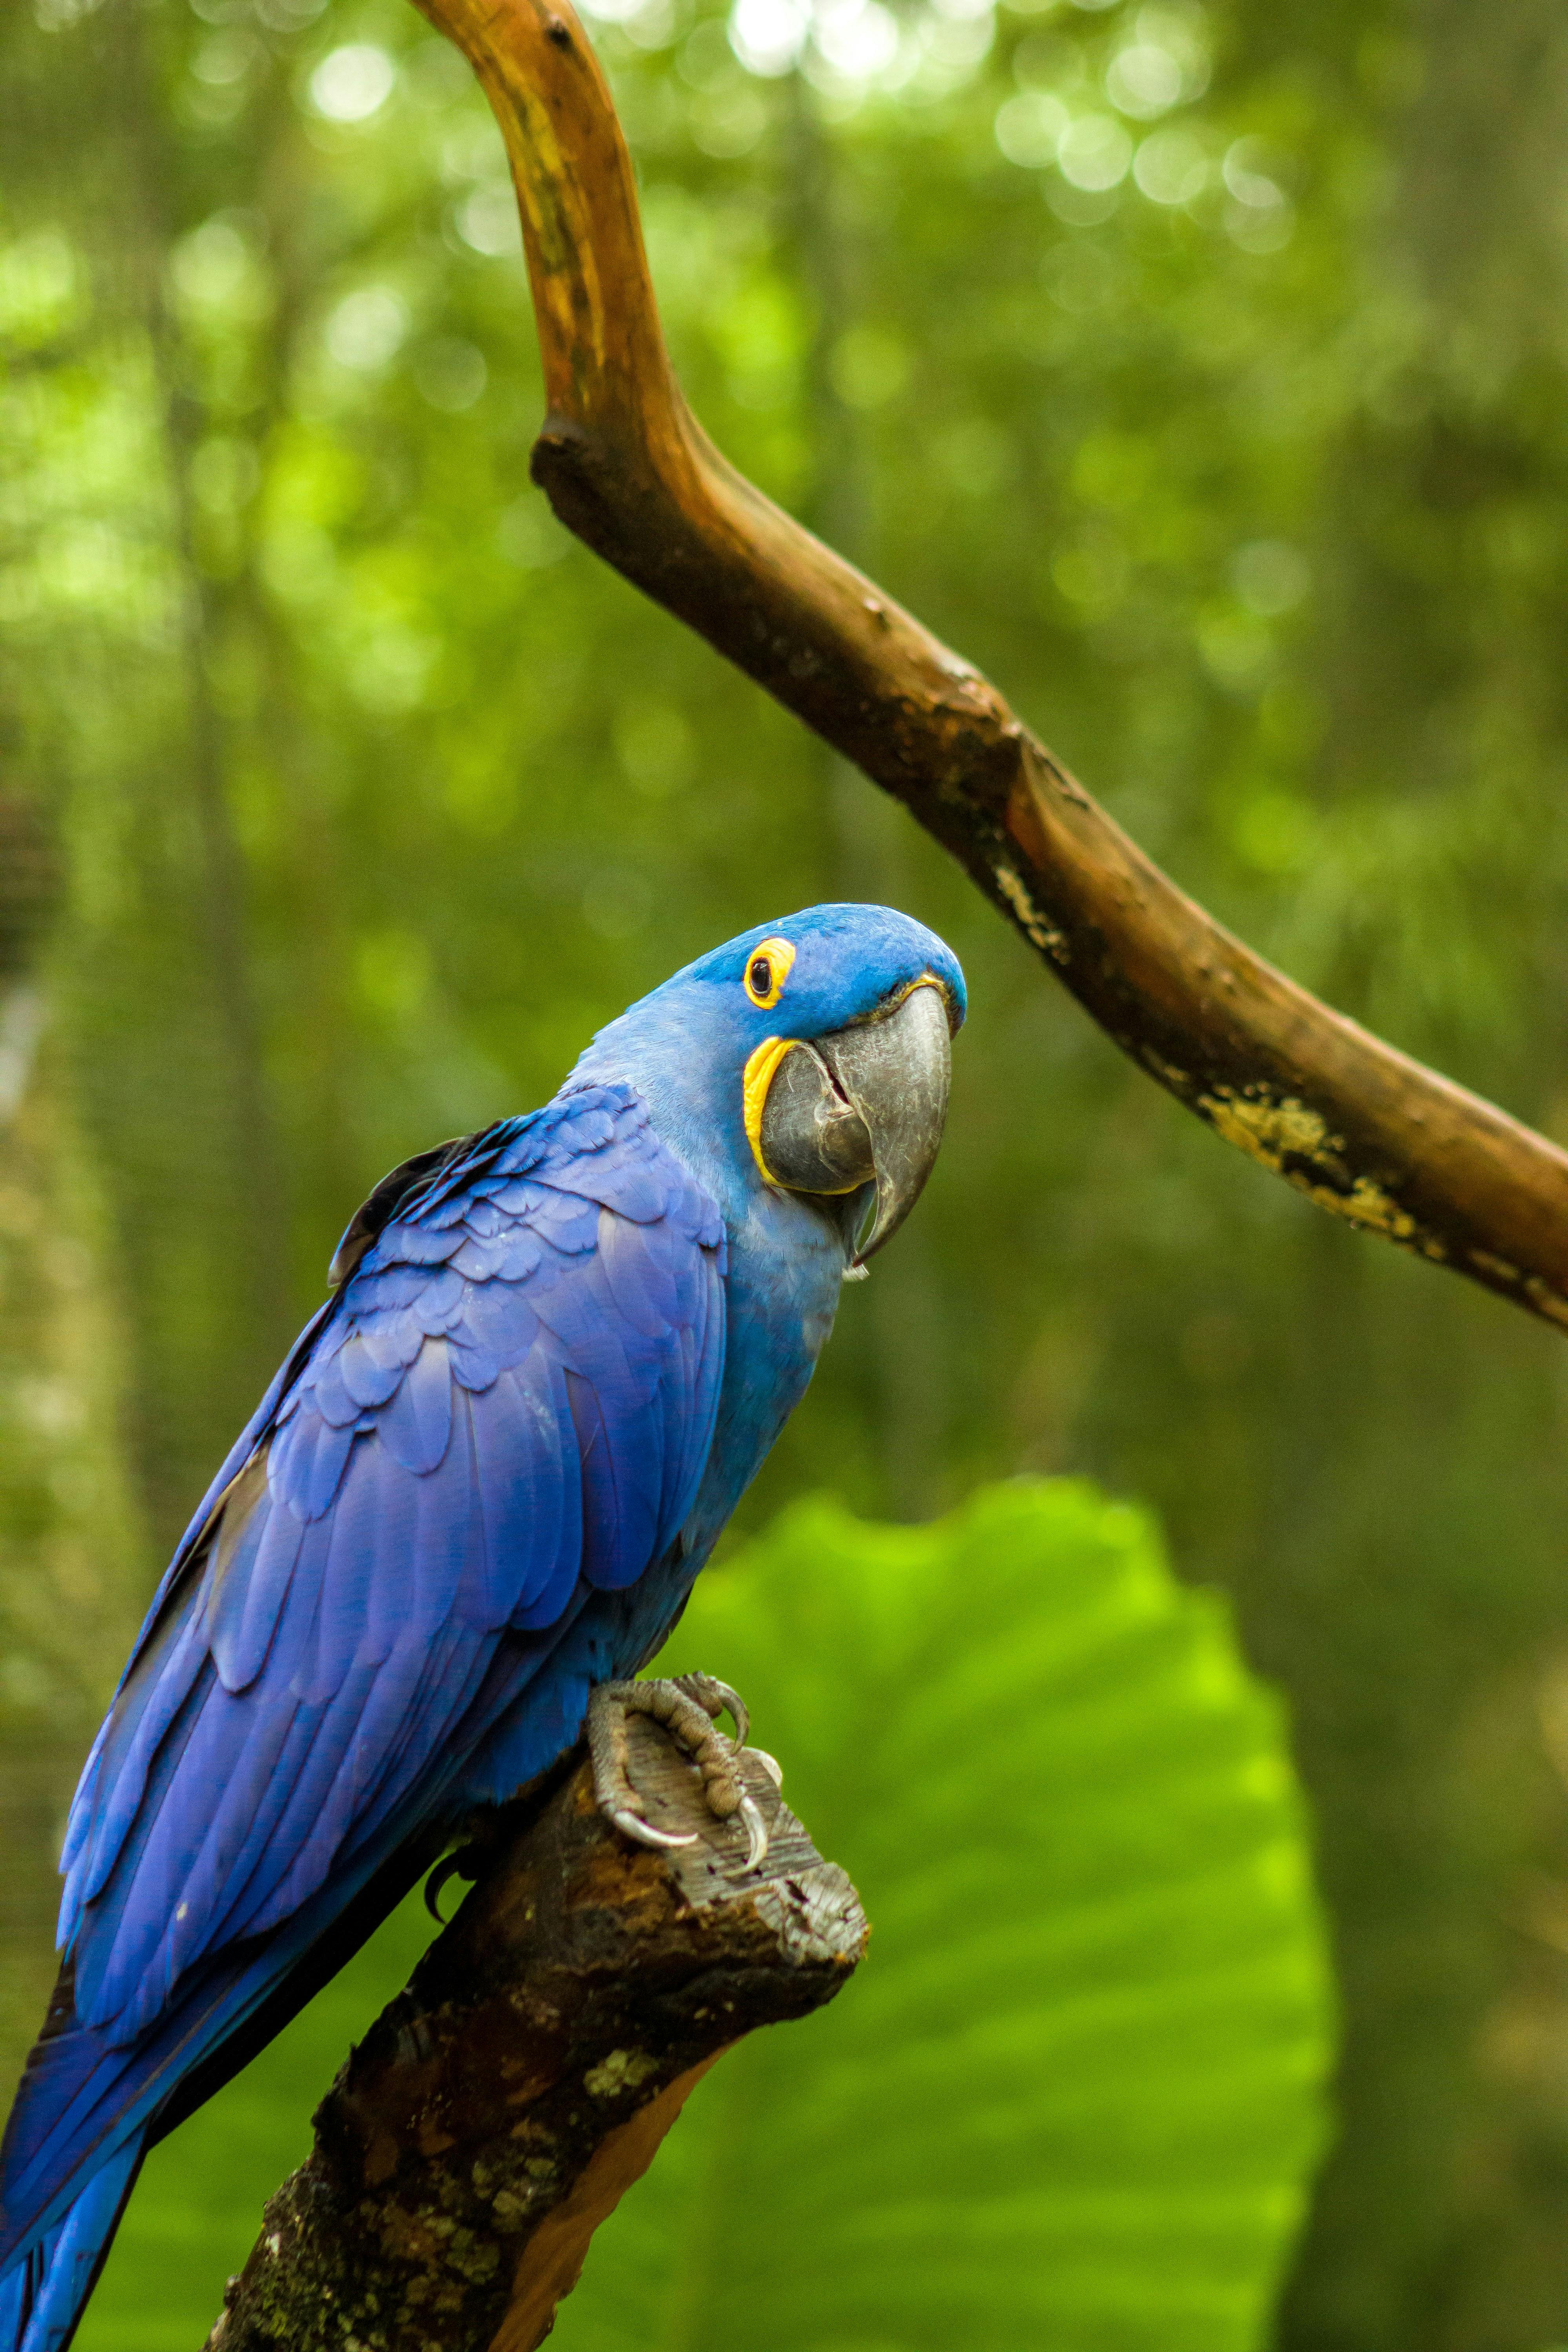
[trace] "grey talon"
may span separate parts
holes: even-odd
[[[782,1767],[773,1756],[766,1752],[753,1748],[748,1751],[754,1760],[762,1766],[776,1789],[782,1790]]]
[[[735,1746],[742,1748],[746,1744],[750,1722],[749,1711],[744,1702],[732,1687],[714,1678],[710,1678],[715,1694],[721,1698],[733,1723],[735,1729]]]
[[[744,1867],[749,1871],[756,1869],[764,1858],[768,1850],[768,1832],[754,1800],[748,1794],[742,1794],[738,1813],[747,1831],[748,1845]]]
[[[738,1748],[745,1745],[750,1721],[749,1711],[740,1695],[731,1686],[715,1676],[698,1671],[676,1678],[676,1686],[696,1700],[714,1721],[721,1712],[728,1712],[735,1727],[735,1743]]]
[[[655,1849],[680,1848],[696,1844],[700,1841],[695,1833],[677,1834],[663,1832],[637,1815],[623,1809],[616,1809],[608,1815],[614,1825],[634,1841]]]
[[[712,1676],[696,1673],[673,1679],[629,1679],[597,1685],[590,1691],[586,1724],[596,1801],[601,1810],[623,1834],[647,1846],[661,1849],[699,1844],[698,1835],[677,1835],[656,1829],[637,1811],[640,1800],[630,1778],[626,1730],[628,1717],[634,1713],[658,1726],[698,1770],[708,1811],[718,1822],[741,1815],[747,1832],[746,1869],[754,1869],[767,1853],[768,1834],[759,1811],[740,1783],[739,1751],[749,1726],[749,1715],[738,1694]],[[717,1728],[717,1717],[727,1712],[734,1718],[741,1738],[733,1743]]]

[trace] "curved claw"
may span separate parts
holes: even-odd
[[[425,1906],[429,1915],[438,1925],[445,1926],[447,1922],[439,1908],[439,1898],[447,1885],[452,1877],[463,1873],[464,1855],[460,1851],[446,1855],[437,1864],[428,1875],[423,1891]]]
[[[721,1712],[728,1712],[735,1725],[735,1747],[745,1747],[750,1722],[749,1710],[739,1694],[730,1685],[713,1675],[701,1672],[689,1674],[676,1678],[678,1686],[687,1692],[715,1719]]]
[[[757,1868],[767,1854],[769,1842],[767,1830],[754,1800],[748,1794],[743,1793],[738,1810],[738,1816],[747,1832],[748,1846],[744,1867],[749,1871]]]
[[[750,1724],[749,1710],[738,1693],[730,1685],[713,1677],[709,1677],[710,1685],[731,1717],[734,1727],[735,1744],[737,1748],[745,1748]]]
[[[657,1850],[690,1846],[700,1843],[696,1834],[676,1834],[664,1832],[626,1809],[615,1809],[609,1812],[609,1818],[616,1827],[633,1841]]]
[[[783,1770],[777,1759],[767,1752],[753,1748],[747,1752],[762,1766],[776,1789],[782,1790]]]

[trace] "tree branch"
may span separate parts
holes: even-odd
[[[567,0],[416,0],[424,14],[470,58],[504,132],[518,193],[550,404],[532,468],[561,520],[633,583],[684,621],[907,806],[1034,945],[1049,968],[1124,1052],[1225,1138],[1336,1213],[1568,1328],[1568,1156],[1522,1124],[1389,1046],[1271,968],[1179,890],[1117,827],[973,667],[735,472],[693,420],[669,367],[643,247],[631,166],[604,76]]]
[[[268,2203],[258,2241],[207,2343],[215,2352],[533,2352],[578,2276],[593,2231],[646,2168],[696,2082],[733,2042],[756,2027],[805,2015],[832,1999],[858,1963],[869,1930],[845,1873],[822,1860],[754,1754],[744,1754],[744,1778],[770,1828],[770,1853],[758,1872],[744,1872],[745,1833],[708,1813],[693,1769],[656,1727],[635,1717],[627,1726],[633,1780],[656,1827],[698,1834],[696,1846],[657,1853],[627,1844],[599,1814],[584,1763],[521,1825],[506,1813],[476,1889],[342,2070],[317,2114],[314,2153]]]

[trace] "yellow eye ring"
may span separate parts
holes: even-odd
[[[776,936],[766,939],[755,948],[748,958],[743,977],[743,984],[750,1001],[760,1009],[769,1010],[776,1005],[795,957],[795,949],[787,940]]]

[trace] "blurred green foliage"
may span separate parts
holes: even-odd
[[[700,2086],[654,2167],[600,2235],[555,2336],[571,2352],[691,2351],[730,2329],[762,2352],[888,2352],[983,2342],[997,2352],[1246,2352],[1258,2342],[1321,2136],[1321,2084],[1329,2053],[1327,1961],[1279,1710],[1242,1668],[1224,1608],[1174,1584],[1146,1519],[1079,1483],[1021,1481],[986,1491],[952,1517],[921,1528],[868,1526],[825,1500],[804,1501],[701,1583],[667,1657],[668,1672],[721,1664],[790,1763],[788,1792],[824,1852],[849,1867],[873,1920],[873,1946],[852,1989],[823,2016],[746,2042]],[[198,2339],[254,2235],[258,2202],[300,2155],[306,2106],[411,1946],[431,1931],[412,1905],[293,2030],[150,2160],[82,2333],[83,2352],[176,2352]]]
[[[1342,2123],[1279,2321],[1290,2352],[1531,2352],[1568,2326],[1568,1599],[1562,1570],[1568,1392],[1552,1334],[1327,1222],[1226,1152],[1120,1061],[931,848],[745,684],[563,537],[526,480],[539,383],[498,137],[459,63],[398,0],[18,0],[0,16],[0,839],[37,838],[58,878],[51,934],[11,915],[23,860],[0,856],[0,1585],[9,2047],[47,1991],[52,1827],[157,1560],[306,1307],[338,1229],[378,1172],[410,1149],[547,1096],[592,1027],[697,949],[824,894],[891,898],[952,938],[973,982],[946,1151],[919,1216],[846,1307],[816,1389],[745,1507],[748,1526],[808,1486],[914,1518],[999,1473],[1082,1471],[1158,1508],[1184,1574],[1229,1587],[1252,1662],[1285,1687],[1315,1812],[1346,2016]],[[1563,809],[1568,555],[1568,25],[1558,0],[1115,0],[1109,7],[956,0],[605,0],[594,23],[634,141],[660,300],[693,403],[728,452],[984,666],[1154,855],[1260,949],[1403,1045],[1568,1138]]]

